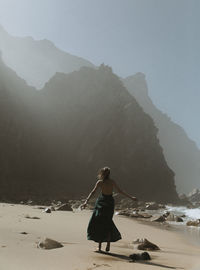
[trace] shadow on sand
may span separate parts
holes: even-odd
[[[131,260],[128,256],[120,254],[110,252],[106,252],[102,251],[101,252],[97,251],[94,251],[97,253],[109,256],[116,258],[132,263],[134,263],[134,261]],[[161,268],[170,269],[185,269],[183,268],[177,267],[173,267],[169,266],[156,263],[154,263],[150,261],[135,261],[136,264],[137,263],[149,265],[156,266]]]

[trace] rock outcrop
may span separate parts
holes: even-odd
[[[189,200],[189,201],[194,202],[200,202],[200,190],[198,189],[194,189],[193,191],[189,193],[187,197]]]

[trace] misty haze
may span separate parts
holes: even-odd
[[[163,268],[200,270],[199,252],[200,248],[200,128],[198,122],[200,94],[199,51],[200,40],[199,23],[200,2],[196,0],[110,0],[79,0],[75,2],[71,0],[28,0],[0,0],[0,210],[1,221],[0,228],[2,252],[0,256],[3,269],[84,270],[99,268],[124,269],[159,269]]]

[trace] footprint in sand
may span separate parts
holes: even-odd
[[[107,264],[99,264],[93,263],[93,267],[87,268],[87,270],[92,270],[96,268],[104,266],[105,267],[111,267],[111,265]]]

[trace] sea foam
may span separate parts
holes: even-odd
[[[187,220],[188,219],[192,219],[195,220],[200,219],[200,208],[189,209],[185,207],[175,207],[167,206],[167,211],[169,211],[177,215],[186,215]]]

